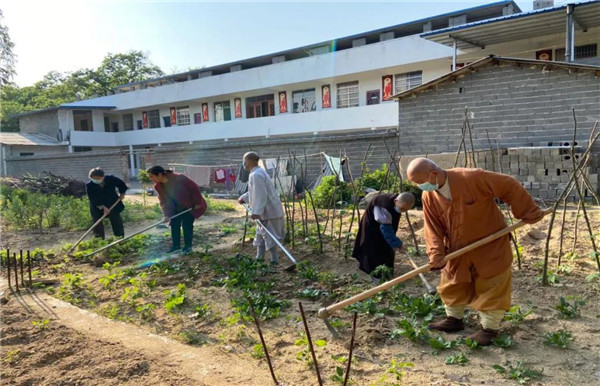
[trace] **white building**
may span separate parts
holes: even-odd
[[[565,60],[565,51],[568,60],[599,64],[598,49],[600,42],[600,1],[586,1],[554,7],[551,1],[535,1],[541,6],[551,6],[524,13],[513,0],[489,4],[273,54],[118,87],[112,95],[65,104],[56,108],[19,115],[22,134],[43,134],[57,139],[52,153],[97,152],[129,153],[129,172],[134,175],[139,151],[163,150],[172,146],[182,149],[204,143],[225,146],[241,140],[259,145],[273,138],[319,138],[333,134],[349,134],[360,140],[361,133],[394,131],[397,127],[398,105],[387,97],[439,77],[453,68],[490,54],[531,59]],[[3,139],[4,172],[19,174],[27,164],[17,159],[25,152],[30,165],[35,162],[51,165],[61,157],[48,158],[48,150],[42,154],[13,150],[10,141]]]

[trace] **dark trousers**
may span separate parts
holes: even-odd
[[[110,221],[114,236],[124,237],[124,228],[122,219],[120,213],[115,212],[111,212],[108,217]],[[105,238],[105,231],[104,226],[102,222],[93,229],[95,237]],[[92,216],[94,223],[103,215],[103,211],[92,211]]]
[[[184,248],[192,248],[193,230],[193,224],[195,219],[193,215],[189,212],[186,213],[181,215],[170,220],[172,241],[172,246],[175,248],[180,248],[181,244],[181,228],[183,228],[184,240]]]

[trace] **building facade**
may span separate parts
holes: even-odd
[[[69,159],[119,159],[124,173],[132,178],[144,163],[187,162],[220,163],[237,161],[249,147],[272,156],[287,155],[289,148],[312,153],[327,149],[334,154],[356,148],[355,158],[361,158],[367,141],[378,142],[378,156],[373,158],[371,166],[378,167],[389,158],[381,142],[384,137],[397,151],[398,104],[390,97],[440,77],[452,70],[489,54],[530,59],[557,60],[565,51],[574,52],[573,61],[597,61],[600,41],[600,21],[588,15],[600,12],[600,1],[586,1],[575,5],[576,25],[570,47],[565,40],[566,6],[546,8],[524,14],[512,0],[494,3],[278,53],[117,87],[113,95],[65,104],[53,110],[28,113],[19,117],[21,133],[42,133],[68,145],[54,146],[52,154],[28,154],[26,160],[4,144],[4,172],[17,175],[26,169],[58,168]],[[545,25],[550,22],[552,29],[493,40],[489,27],[499,25],[506,29],[533,21]],[[83,172],[72,170],[70,175],[80,177],[90,165],[82,166]],[[457,35],[480,36],[484,43]],[[217,149],[225,149],[221,156],[208,156]]]

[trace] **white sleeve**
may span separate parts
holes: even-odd
[[[248,199],[249,193],[247,192],[243,194],[239,197],[246,203],[248,203]]]
[[[392,217],[388,210],[382,207],[378,206],[374,206],[374,219],[381,224],[386,225],[388,225],[392,224]]]
[[[251,203],[252,210],[252,214],[263,216],[267,203],[268,196],[266,183],[271,181],[265,181],[269,178],[262,175],[256,174],[253,179],[253,196],[252,194],[253,199]]]

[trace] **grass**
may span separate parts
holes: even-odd
[[[234,204],[223,200],[218,200],[208,197],[204,197],[207,204],[207,209],[206,214],[217,214],[220,212],[231,212],[236,210],[237,203]]]

